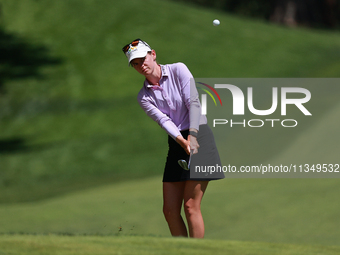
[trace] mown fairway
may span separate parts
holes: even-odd
[[[8,235],[4,236],[0,236],[0,247],[5,254],[39,255],[46,254],[63,254],[67,255],[80,254],[96,254],[100,255],[113,254],[139,254],[143,255],[162,254],[166,255],[189,254],[212,254],[257,255],[272,255],[277,254],[294,255],[317,254],[332,255],[339,254],[340,248],[335,246],[331,247],[310,245],[297,245],[277,244],[231,241],[197,240],[178,238],[136,237],[132,236],[128,237],[96,236],[57,236],[53,235],[45,236],[27,236]]]
[[[337,203],[340,188],[338,179],[230,179],[226,180],[211,182],[202,203],[202,210],[206,225],[206,238],[217,240],[236,240],[281,243],[339,245],[339,207]],[[162,214],[161,176],[148,179],[121,183],[84,191],[80,191],[66,196],[35,202],[0,206],[0,224],[2,233],[42,233],[120,235],[152,235],[169,237],[170,233]]]

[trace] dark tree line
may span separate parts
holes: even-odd
[[[221,10],[231,13],[247,16],[261,18],[273,22],[290,26],[303,26],[334,29],[339,28],[340,20],[340,9],[339,0],[177,0],[175,1],[189,2],[211,8],[215,8]]]

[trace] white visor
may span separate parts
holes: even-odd
[[[130,66],[130,62],[134,59],[139,58],[144,58],[147,54],[149,52],[152,50],[150,46],[145,42],[141,40],[140,40],[137,46],[132,46],[130,43],[130,47],[128,50],[125,54],[127,56],[129,64]]]

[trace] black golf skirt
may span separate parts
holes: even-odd
[[[170,136],[168,138],[168,142],[169,148],[164,171],[163,178],[163,182],[175,182],[191,180],[203,181],[207,181],[221,179],[225,178],[224,174],[223,172],[211,174],[203,173],[199,173],[195,172],[195,166],[198,166],[199,169],[203,170],[207,168],[207,166],[221,166],[221,162],[213,134],[209,126],[207,124],[203,125],[200,125],[197,140],[200,147],[197,154],[192,155],[190,166],[190,171],[184,169],[178,164],[178,160],[185,159],[188,163],[189,159],[189,155],[187,155],[184,149]],[[181,131],[182,136],[187,139],[190,130]]]

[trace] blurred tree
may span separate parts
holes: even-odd
[[[296,26],[300,25],[312,27],[333,28],[331,29],[337,28],[340,21],[340,11],[339,0],[260,0],[175,0],[178,1],[189,2],[211,8],[214,8],[235,14],[261,18],[273,22],[290,26]]]
[[[339,20],[339,8],[337,0],[275,0],[273,5],[273,9],[271,13],[270,20],[274,22],[284,24],[290,26],[294,26],[301,25],[313,27],[320,27],[335,28]]]

